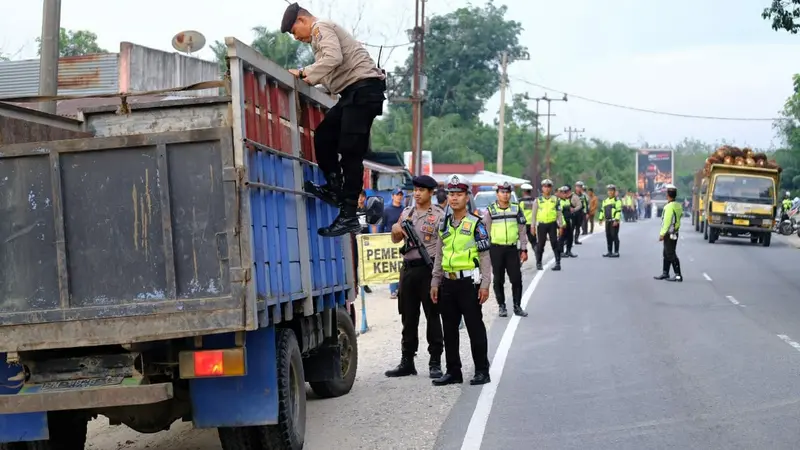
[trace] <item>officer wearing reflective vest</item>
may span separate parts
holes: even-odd
[[[677,196],[677,188],[670,184],[666,186],[667,198],[667,203],[663,209],[662,218],[662,226],[660,231],[659,240],[663,242],[662,274],[653,278],[659,280],[665,280],[683,282],[679,259],[676,252],[683,209],[680,202],[675,201]],[[671,279],[669,274],[671,265],[675,275]]]
[[[563,225],[563,218],[561,210],[559,207],[559,200],[556,196],[552,195],[552,189],[553,185],[551,180],[546,179],[541,182],[541,194],[532,205],[532,216],[535,222],[531,228],[537,237],[536,260],[537,270],[542,270],[542,260],[545,244],[549,239],[555,258],[555,264],[552,270],[557,271],[561,270],[561,258],[558,243],[558,234]]]
[[[562,257],[573,258],[578,257],[572,251],[573,242],[574,242],[575,215],[580,212],[582,207],[579,199],[572,193],[569,185],[565,185],[559,188],[561,198],[560,205],[564,219],[564,228],[559,240],[560,248],[562,252]]]
[[[607,187],[608,196],[601,204],[598,219],[601,224],[605,221],[605,230],[607,245],[607,253],[602,256],[606,257],[619,258],[619,228],[622,217],[622,211],[623,207],[622,202],[617,196],[616,186],[610,183]]]
[[[580,208],[574,214],[574,245],[582,245],[579,239],[581,234],[586,234],[586,220],[589,204],[588,198],[584,190],[586,185],[581,181],[577,181],[575,184],[575,191],[574,195],[580,202]]]
[[[433,381],[433,385],[438,386],[463,383],[462,365],[459,350],[459,327],[462,317],[468,333],[476,373],[469,384],[478,385],[489,383],[488,339],[482,316],[482,306],[488,298],[491,279],[490,238],[486,228],[479,217],[471,213],[467,208],[471,186],[462,175],[450,175],[447,180],[449,211],[440,224],[439,233],[441,244],[436,255],[430,292],[433,302],[438,304],[443,323],[446,370],[444,376]]]
[[[535,251],[537,244],[535,233],[535,229],[533,227],[534,220],[533,219],[533,205],[534,201],[533,194],[533,189],[531,185],[527,183],[521,185],[522,193],[522,197],[519,203],[520,207],[523,211],[526,221],[526,225],[525,225],[528,242],[535,253]]]
[[[508,317],[505,299],[504,282],[507,273],[512,285],[513,310],[516,315],[524,317],[528,315],[521,307],[522,291],[522,285],[521,264],[528,260],[527,245],[526,220],[523,212],[519,205],[510,201],[513,187],[509,182],[503,182],[496,186],[497,201],[489,205],[484,215],[483,221],[489,231],[491,244],[490,254],[493,271],[493,285],[495,296],[499,306],[499,317]]]

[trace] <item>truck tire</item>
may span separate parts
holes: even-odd
[[[708,243],[712,244],[716,242],[720,235],[720,229],[710,228],[708,230]]]
[[[354,324],[350,317],[345,310],[341,308],[337,308],[337,318],[338,338],[340,347],[342,364],[342,378],[340,379],[309,383],[314,393],[323,398],[331,398],[343,396],[350,392],[354,384],[356,376],[358,364],[358,350],[356,333]]]
[[[764,233],[763,237],[762,242],[763,247],[769,247],[771,243],[771,233],[767,232],[768,233]]]
[[[278,425],[257,426],[262,450],[301,450],[304,445],[304,441],[306,425],[306,404],[305,381],[302,356],[296,337],[293,331],[289,329],[276,329],[277,341],[278,397],[278,410],[279,414]]]
[[[50,440],[40,441],[21,442],[0,444],[0,450],[83,450],[85,446],[87,433],[88,417],[75,411],[48,412],[48,427],[50,436]]]
[[[256,431],[256,427],[221,427],[217,429],[222,450],[260,450],[260,444],[259,437]]]
[[[700,232],[701,231],[700,226],[699,212],[693,214],[693,223],[696,232]]]
[[[704,221],[703,224],[701,226],[701,231],[703,232],[703,236],[704,240],[708,240],[709,237],[708,232],[708,227],[706,223]]]

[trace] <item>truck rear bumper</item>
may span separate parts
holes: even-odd
[[[13,395],[0,395],[0,414],[14,414],[47,411],[68,410],[150,404],[168,400],[173,397],[173,387],[171,383],[145,385],[102,387],[70,390],[28,393],[21,393]]]
[[[743,232],[758,233],[772,233],[770,228],[747,226],[736,226],[728,224],[716,224],[708,223],[707,226],[714,229],[727,230]]]

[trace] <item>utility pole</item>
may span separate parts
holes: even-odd
[[[61,0],[44,0],[41,40],[39,81],[39,96],[55,96],[58,92],[58,73],[60,26]],[[56,115],[57,101],[50,101],[48,102],[42,102],[38,105],[40,111]]]
[[[412,150],[411,167],[413,175],[418,176],[422,174],[423,121],[423,113],[422,106],[424,101],[422,92],[423,90],[421,85],[424,79],[424,75],[422,75],[422,67],[424,60],[425,9],[425,0],[415,0],[415,26],[412,32],[412,39],[414,43],[413,56],[413,70],[412,93],[411,99],[412,105]]]
[[[568,133],[568,142],[570,143],[572,142],[572,138],[573,132],[576,136],[576,139],[579,138],[579,134],[585,132],[585,128],[580,129],[574,128],[570,126],[570,127],[564,129],[564,131]]]
[[[534,186],[539,186],[542,180],[541,174],[539,168],[540,162],[539,139],[539,133],[540,117],[548,117],[548,131],[549,129],[549,123],[550,117],[556,116],[556,114],[539,114],[539,102],[549,100],[546,95],[545,96],[532,99],[536,102],[536,107],[535,111],[536,117],[536,126],[534,138],[533,167],[533,174],[532,174]]]
[[[547,119],[546,150],[546,154],[545,158],[546,162],[546,177],[550,179],[551,169],[551,164],[550,151],[552,139],[550,132],[551,103],[553,101],[561,101],[568,102],[567,94],[564,94],[563,99],[549,99],[545,93],[542,99],[547,102],[548,106],[547,113],[548,121]]]
[[[504,139],[505,117],[505,93],[508,82],[507,69],[509,62],[509,56],[507,51],[503,51],[501,55],[501,67],[500,90],[500,104],[499,117],[498,140],[496,172],[500,174],[503,174],[504,150]],[[529,60],[530,58],[529,54],[526,51],[514,60]]]

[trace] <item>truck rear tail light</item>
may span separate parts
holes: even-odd
[[[245,349],[243,347],[234,349],[214,350],[188,351],[180,352],[179,357],[179,366],[180,378],[186,379],[191,378],[219,377],[242,376],[246,374],[245,359]]]

